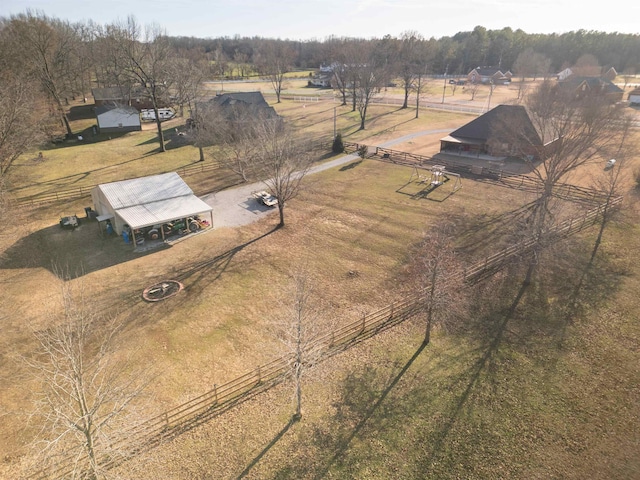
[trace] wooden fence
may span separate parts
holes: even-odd
[[[350,142],[344,142],[345,153],[356,153],[360,147],[366,146],[368,150],[367,157],[400,165],[428,169],[437,164],[444,165],[450,172],[471,176],[480,181],[489,182],[519,189],[525,191],[538,192],[543,188],[543,184],[539,178],[518,174],[512,174],[486,166],[474,166],[445,158],[434,159],[434,157],[422,155],[375,146],[371,146]],[[553,195],[558,198],[570,201],[591,204],[601,204],[607,197],[599,190],[586,188],[564,183],[554,184]]]
[[[123,455],[100,458],[101,468],[108,469],[114,468],[133,455],[149,449],[205,422],[238,404],[284,381],[291,372],[292,356],[285,356],[262,365],[251,371],[224,384],[217,385],[203,394],[147,420],[124,431],[112,442],[111,447]],[[316,339],[308,348],[306,357],[325,359],[381,332],[413,317],[422,311],[424,303],[422,297],[412,296],[396,302],[374,313],[363,315],[360,319],[330,331]],[[509,247],[474,264],[453,276],[472,284],[476,283],[492,275],[503,268],[517,256],[524,255],[536,245],[536,239],[528,239]],[[569,236],[595,224],[606,209],[616,208],[622,202],[622,197],[614,197],[606,204],[601,204],[579,216],[562,222],[546,234],[553,238]],[[50,469],[39,472],[36,478],[64,478],[70,476],[74,469],[74,462],[79,456],[78,450],[68,454]]]
[[[39,194],[17,198],[15,203],[19,206],[36,206],[59,201],[85,197],[91,195],[91,190],[98,185],[88,185],[66,190]],[[222,168],[222,164],[218,162],[202,162],[197,164],[185,166],[171,171],[176,172],[183,177],[216,170]],[[169,173],[169,171],[164,172],[160,172],[157,174]]]

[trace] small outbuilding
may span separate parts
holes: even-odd
[[[136,131],[141,131],[141,125],[140,114],[136,108],[124,105],[109,106],[105,106],[96,107],[96,115],[99,133],[118,133]]]
[[[99,185],[93,188],[91,194],[98,221],[109,222],[116,233],[121,236],[122,232],[133,232],[135,246],[137,232],[142,234],[146,231],[155,228],[164,239],[165,226],[172,224],[176,221],[207,215],[211,219],[210,223],[206,222],[209,226],[213,226],[212,208],[206,203],[197,197],[190,188],[176,172],[163,174],[104,184]]]

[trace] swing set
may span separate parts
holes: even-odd
[[[418,184],[426,184],[430,187],[426,193],[430,192],[447,182],[453,180],[452,187],[449,195],[454,193],[462,187],[460,175],[452,172],[446,171],[445,166],[441,165],[433,165],[430,169],[428,174],[421,173],[423,170],[416,166],[413,171],[408,183],[410,183],[416,180]]]

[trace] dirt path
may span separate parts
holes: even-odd
[[[230,189],[206,195],[200,198],[213,208],[214,228],[242,226],[253,222],[268,214],[277,212],[277,208],[270,208],[263,205],[253,198],[252,191],[265,190],[265,183],[257,182]],[[394,145],[403,143],[422,136],[443,133],[449,133],[451,128],[416,132],[384,142],[376,146],[385,147],[390,147]],[[308,174],[316,173],[345,164],[358,158],[358,156],[353,154],[344,156],[311,168]]]

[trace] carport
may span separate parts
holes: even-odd
[[[183,219],[206,214],[211,220],[210,225],[213,225],[212,208],[203,201],[199,199],[177,173],[173,172],[164,174],[99,185],[92,190],[92,199],[99,219],[110,219],[116,233],[121,236],[124,231],[131,231],[134,248],[136,244],[135,232],[150,227],[167,224],[177,219]],[[159,228],[163,241],[165,237],[163,228]]]

